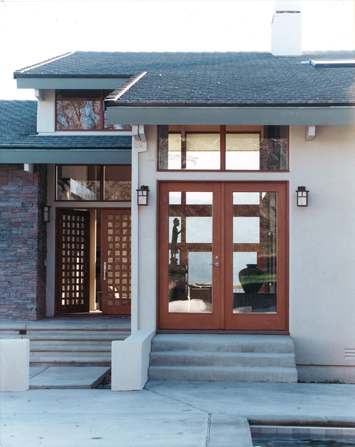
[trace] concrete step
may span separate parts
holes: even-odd
[[[86,355],[88,356],[66,355],[48,355],[44,356],[30,356],[30,366],[89,366],[111,366],[111,355],[107,356],[94,356]]]
[[[211,381],[256,382],[291,383],[297,382],[297,372],[295,368],[282,368],[242,367],[228,367],[210,366],[207,368],[203,366],[149,366],[149,380],[166,380],[189,381]]]
[[[84,342],[86,341],[91,342],[96,341],[101,342],[117,340],[123,340],[131,334],[94,334],[90,333],[86,334],[61,334],[53,333],[51,334],[27,334],[22,336],[22,338],[27,338],[33,341],[52,341],[56,342],[57,340],[62,341],[71,342],[69,341],[79,342],[77,341]]]
[[[230,367],[278,367],[291,368],[295,366],[295,356],[291,353],[250,353],[228,352],[185,351],[173,351],[171,352],[160,351],[156,352],[152,352],[150,358],[150,366],[212,366],[216,365]]]
[[[289,336],[278,335],[216,334],[157,334],[152,341],[152,348],[150,356],[149,380],[216,381],[269,382],[297,382],[297,371],[295,365],[294,343]]]
[[[130,334],[130,319],[98,317],[83,318],[69,317],[62,317],[58,318],[50,318],[37,321],[22,320],[20,321],[0,320],[0,338],[25,339],[30,339],[30,366],[65,366],[69,365],[88,366],[111,366],[111,343],[115,340],[125,340]]]
[[[31,356],[34,353],[41,353],[41,355],[46,355],[46,353],[55,353],[59,356],[59,353],[76,353],[79,355],[85,355],[85,353],[98,353],[99,355],[104,354],[111,353],[111,345],[102,345],[104,346],[96,345],[95,346],[89,345],[82,346],[80,345],[67,345],[63,344],[55,346],[56,345],[49,345],[43,344],[30,348]]]
[[[277,335],[222,334],[157,334],[152,341],[152,351],[184,351],[188,349],[196,351],[225,352],[262,352],[266,353],[270,352],[289,353],[294,353],[294,348],[293,341],[289,336]]]
[[[126,335],[130,333],[130,330],[111,330],[83,329],[72,330],[72,329],[64,329],[59,330],[47,329],[36,330],[30,329],[26,329],[26,333],[29,335],[53,334],[64,335],[72,335],[76,336],[81,335],[107,335],[111,336],[122,335]]]
[[[71,345],[90,346],[100,346],[111,345],[112,341],[117,340],[124,340],[126,337],[122,338],[115,338],[114,340],[108,339],[96,340],[98,339],[40,339],[30,339],[31,344],[33,347],[42,345],[43,344],[56,346],[59,344]]]

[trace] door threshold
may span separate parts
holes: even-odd
[[[223,330],[219,329],[215,330],[202,330],[194,329],[188,330],[184,329],[178,330],[180,329],[159,329],[156,332],[158,335],[159,333],[164,334],[248,334],[271,335],[290,335],[290,332],[286,330],[282,331],[278,331],[274,330],[273,331],[257,330]]]
[[[108,314],[100,312],[83,312],[79,313],[69,313],[55,314],[54,317],[61,318],[59,317],[64,317],[68,318],[73,317],[77,318],[78,317],[84,317],[82,318],[93,317],[99,318],[103,317],[108,318],[106,317],[119,318],[131,318],[131,315],[130,315]]]

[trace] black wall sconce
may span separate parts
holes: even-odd
[[[138,189],[137,190],[137,202],[138,206],[146,206],[148,205],[149,191],[149,187],[144,185],[143,185]]]
[[[43,218],[44,222],[50,222],[50,208],[52,207],[48,206],[44,206],[43,211]]]
[[[296,192],[297,194],[297,206],[302,207],[307,207],[308,205],[308,195],[309,191],[308,190],[307,191],[305,186],[298,186],[298,188]]]

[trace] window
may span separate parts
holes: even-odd
[[[131,125],[108,125],[107,120],[106,113],[103,102],[105,97],[110,93],[110,90],[56,90],[56,130],[89,130],[93,131],[98,130],[119,130],[124,131],[131,130]]]
[[[207,170],[274,171],[287,170],[287,126],[159,126],[159,170]]]
[[[63,201],[131,201],[131,165],[111,165],[107,166],[85,165],[58,165],[56,168],[56,200]]]

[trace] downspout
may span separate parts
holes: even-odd
[[[139,297],[138,293],[139,287],[139,277],[138,273],[139,263],[139,230],[137,196],[136,190],[139,186],[139,153],[143,152],[147,152],[148,148],[144,127],[144,125],[132,125],[132,182],[131,221],[131,292],[132,296],[131,305],[131,334],[135,333],[139,328],[139,305],[138,307]]]

